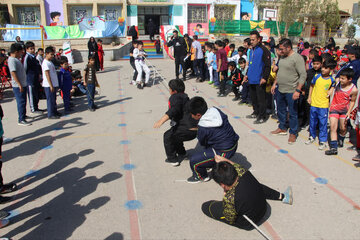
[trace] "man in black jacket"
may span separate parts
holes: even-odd
[[[153,19],[149,19],[149,21],[147,25],[147,29],[150,36],[150,41],[152,41],[153,43],[154,34],[155,36],[156,26],[152,20]]]
[[[186,44],[184,38],[178,36],[178,31],[174,29],[172,38],[171,39],[167,44],[168,48],[169,47],[173,46],[174,48],[175,67],[176,73],[176,79],[179,79],[179,67],[181,63],[183,70],[183,80],[185,80],[186,74],[186,73],[184,70],[184,60],[186,53]]]

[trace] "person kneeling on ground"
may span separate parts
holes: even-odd
[[[171,120],[171,128],[164,133],[164,146],[167,158],[164,162],[170,163],[174,166],[179,166],[181,161],[186,158],[186,151],[184,147],[184,141],[189,141],[195,139],[197,134],[197,127],[198,121],[192,118],[190,113],[188,110],[188,104],[189,100],[188,95],[184,93],[185,89],[185,85],[183,81],[179,80],[171,80],[168,85],[169,85],[170,96],[169,101],[169,109],[161,119],[154,124],[154,128],[160,128],[166,121]]]
[[[214,181],[220,185],[224,190],[224,194],[223,201],[216,201],[214,200],[203,203],[202,208],[203,213],[209,217],[222,222],[244,229],[249,230],[253,229],[252,225],[242,216],[245,215],[255,223],[259,223],[265,216],[267,209],[266,199],[282,201],[284,203],[292,205],[293,200],[291,187],[288,187],[284,193],[281,193],[266,186],[258,182],[251,172],[245,169],[240,165],[232,162],[226,158],[216,155],[215,157],[216,163],[212,170],[211,174]]]
[[[239,137],[234,130],[230,123],[229,123],[227,115],[220,110],[214,107],[208,109],[206,101],[201,97],[195,97],[190,100],[189,109],[193,119],[199,120],[198,129],[198,136],[199,144],[205,147],[205,149],[195,154],[190,157],[190,167],[193,173],[193,175],[187,179],[187,183],[197,183],[201,181],[209,181],[210,179],[207,173],[207,168],[212,168],[215,164],[215,154],[230,158],[236,153]]]

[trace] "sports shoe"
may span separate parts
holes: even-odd
[[[89,108],[90,113],[91,112],[94,112],[95,110],[95,108]]]
[[[193,175],[194,176],[189,177],[187,180],[188,183],[198,183],[202,181],[197,177]]]
[[[246,116],[247,119],[253,119],[257,118],[257,115],[253,113],[251,114]]]
[[[266,119],[262,118],[260,119],[258,119],[253,122],[255,124],[261,124],[266,122]]]
[[[34,111],[31,112],[31,113],[36,115],[40,115],[44,113],[43,112],[38,110]]]
[[[325,142],[320,142],[319,145],[318,150],[323,150],[327,147]]]
[[[9,143],[13,141],[14,139],[13,138],[9,138],[3,137],[3,144]]]
[[[211,180],[212,179],[208,176],[201,181],[206,182],[207,182]]]
[[[296,141],[296,137],[297,139],[296,135],[292,134],[289,135],[288,144],[290,144],[291,145],[295,143]]]
[[[53,116],[48,117],[48,119],[59,119],[60,117],[55,115]]]
[[[360,154],[357,154],[356,156],[351,159],[354,161],[360,162]]]
[[[209,86],[210,85],[214,83],[213,81],[208,81]]]
[[[246,101],[242,100],[237,104],[240,105],[246,105],[248,103]]]
[[[172,166],[176,167],[180,165],[180,162],[178,161],[169,161],[167,158],[165,161],[166,163],[170,163]]]
[[[241,98],[238,96],[236,97],[235,97],[231,100],[233,101],[237,101]]]
[[[357,147],[355,146],[351,146],[346,149],[349,151],[356,151],[357,149]]]
[[[325,153],[325,155],[337,155],[338,153],[337,149],[333,148],[329,149],[331,150],[326,150]]]
[[[312,144],[315,140],[311,135],[305,143],[307,145],[308,145]]]
[[[217,97],[225,97],[225,94],[221,93],[217,95],[219,96]]]
[[[2,219],[0,222],[0,228],[2,228],[8,225],[10,221],[7,219]]]
[[[143,86],[139,83],[138,85],[137,83],[137,88],[139,89],[143,89]]]
[[[338,147],[341,148],[344,146],[344,140],[339,139],[338,142]]]
[[[187,153],[183,154],[178,154],[178,158],[181,160],[189,160]]]
[[[29,126],[33,125],[25,120],[18,122],[18,125],[23,126]]]
[[[279,128],[277,128],[277,129],[271,132],[269,132],[273,135],[287,135],[287,130],[283,130]]]
[[[290,186],[285,190],[284,194],[283,192],[284,197],[282,201],[283,203],[291,205],[293,204],[293,194],[292,189]]]

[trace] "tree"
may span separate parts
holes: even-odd
[[[346,37],[350,40],[354,39],[356,32],[356,28],[354,24],[351,24],[348,28],[346,35]]]
[[[325,40],[327,36],[325,35],[331,35],[332,29],[338,28],[341,22],[341,20],[338,5],[338,1],[326,0],[322,0],[321,9],[320,19],[323,24],[324,28],[323,35],[322,34],[323,40]]]

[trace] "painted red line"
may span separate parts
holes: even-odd
[[[137,240],[141,239],[140,234],[140,230],[138,214],[137,210],[128,210],[129,212],[130,231],[132,240]],[[126,171],[125,174],[125,180],[127,192],[127,197],[128,201],[132,200],[136,200],[135,191],[135,186],[133,180],[133,176],[132,171]],[[130,164],[129,149],[128,145],[124,144],[123,147],[124,164]],[[127,132],[126,127],[122,127],[122,139],[124,140],[128,140]],[[125,113],[124,108],[124,104],[120,104],[120,111]],[[125,115],[121,115],[121,122],[125,124]],[[122,88],[121,80],[120,75],[120,71],[119,73],[119,88]]]
[[[272,226],[269,221],[267,221],[263,223],[263,225],[266,229],[269,234],[271,235],[273,240],[281,240],[281,238],[276,232]]]
[[[326,184],[327,187],[334,192],[340,197],[342,198],[350,204],[356,209],[360,210],[360,206],[340,191],[331,185],[330,184]],[[289,153],[287,154],[283,154],[286,156],[292,161],[315,178],[319,177],[318,176],[317,174],[312,171],[307,167],[290,154]],[[272,141],[269,139],[264,135],[260,133],[258,133],[258,137],[259,136],[265,140],[271,145],[277,149],[278,150],[282,149]],[[238,119],[240,122],[252,130],[254,130],[254,128],[253,128],[242,120]],[[202,92],[204,96],[218,105],[220,104],[215,100],[213,100],[209,99],[209,97],[206,93]],[[235,116],[236,115],[229,110],[228,109],[224,109],[226,112],[233,116]]]

